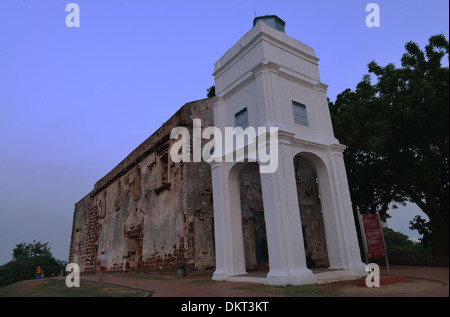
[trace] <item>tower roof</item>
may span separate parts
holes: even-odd
[[[254,26],[259,22],[263,22],[272,27],[284,33],[285,33],[285,21],[284,21],[277,16],[275,15],[263,15],[265,16],[256,17],[253,21],[253,26]]]

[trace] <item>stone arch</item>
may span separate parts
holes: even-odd
[[[254,162],[249,162],[243,166],[240,170],[238,179],[240,188],[240,200],[242,223],[245,264],[247,271],[257,270],[262,266],[266,267],[268,263],[267,239],[265,226],[264,209],[261,185],[261,180],[259,172],[259,164]]]
[[[295,285],[315,282],[315,277],[307,267],[302,230],[302,225],[297,193],[294,160],[297,154],[301,155],[315,171],[318,183],[328,261],[329,269],[346,269],[359,266],[358,259],[353,259],[355,253],[351,238],[351,222],[347,214],[349,209],[345,199],[340,199],[347,195],[346,190],[342,157],[339,152],[328,149],[306,149],[295,144],[292,148],[280,146],[280,162],[278,170],[273,173],[260,173],[268,249],[269,271],[266,277],[266,283],[281,285],[291,284]],[[248,162],[222,162],[212,166],[214,192],[220,194],[223,198],[214,200],[216,246],[216,270],[212,278],[221,280],[231,276],[237,276],[247,273],[245,257],[239,178]],[[252,166],[259,166],[257,162]],[[327,263],[321,264],[326,267]]]
[[[258,162],[240,162],[229,164],[227,187],[230,199],[226,203],[230,205],[226,207],[230,212],[229,222],[232,233],[229,235],[233,242],[231,242],[232,263],[230,265],[234,274],[243,274],[249,271],[256,270],[262,265],[266,266],[269,260],[268,255],[263,204],[263,198],[261,188],[261,182]]]
[[[343,189],[338,188],[339,177],[336,172],[336,168],[334,165],[335,158],[319,151],[315,152],[300,151],[296,153],[309,161],[315,169],[318,181],[324,228],[327,246],[328,259],[329,263],[329,268],[336,269],[348,268],[352,266],[352,263],[348,263],[348,259],[352,251],[351,247],[348,243],[346,235],[349,233],[344,228],[352,228],[353,223],[348,223],[343,214],[345,212],[351,212],[351,210],[346,210],[337,197],[343,194],[338,191]]]
[[[304,152],[299,154],[295,155],[293,162],[296,181],[298,201],[302,228],[302,232],[305,252],[307,265],[308,268],[325,267],[329,267],[328,252],[326,235],[323,214],[323,210],[321,201],[320,182],[317,174],[315,165],[320,165],[320,158],[310,153]]]

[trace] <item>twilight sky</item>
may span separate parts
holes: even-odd
[[[448,0],[374,0],[315,1],[291,0],[273,1],[257,0],[200,1],[190,0],[0,0],[0,265],[12,260],[12,250],[18,242],[48,241],[55,259],[68,260],[74,204],[93,189],[94,183],[106,174],[186,103],[206,97],[206,89],[214,84],[213,73],[214,63],[251,28],[255,15],[275,14],[286,22],[286,34],[313,48],[320,59],[319,68],[322,82],[329,85],[328,96],[332,100],[347,87],[353,89],[367,71],[367,64],[373,60],[383,66],[391,62],[399,66],[405,43],[412,40],[424,48],[431,35],[444,33],[448,40],[449,18]],[[414,205],[391,212],[389,226],[412,237],[418,237],[417,232],[408,231],[408,222],[421,211]],[[380,28],[366,27],[366,4],[376,2],[380,9]],[[66,5],[73,2],[80,7],[80,27],[66,27]]]

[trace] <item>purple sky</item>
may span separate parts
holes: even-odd
[[[380,6],[380,28],[368,28],[364,22],[368,13],[364,8],[372,1],[288,1],[235,0],[225,1],[75,0],[0,0],[0,265],[9,262],[15,243],[36,241],[48,242],[56,259],[68,260],[68,256],[74,204],[93,189],[93,185],[150,135],[185,103],[206,97],[206,89],[215,83],[212,74],[215,62],[250,29],[255,15],[275,14],[286,22],[286,34],[313,48],[320,59],[319,66],[322,81],[329,86],[330,100],[347,88],[353,89],[367,71],[367,64],[373,60],[382,65],[393,62],[398,66],[406,42],[413,40],[423,48],[432,34],[444,33],[448,39],[449,20],[447,0],[373,1]],[[408,231],[408,221],[421,212],[413,206],[392,212],[393,219],[387,223],[396,230],[414,237],[417,233]],[[80,6],[80,28],[68,28],[65,23],[66,15],[65,7],[72,1]]]

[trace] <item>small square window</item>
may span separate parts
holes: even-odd
[[[307,114],[306,107],[305,105],[294,101],[292,101],[294,116],[294,122],[301,125],[308,126],[309,126]]]
[[[247,108],[245,108],[235,114],[235,127],[240,127],[244,130],[249,126],[248,121],[248,115]]]

